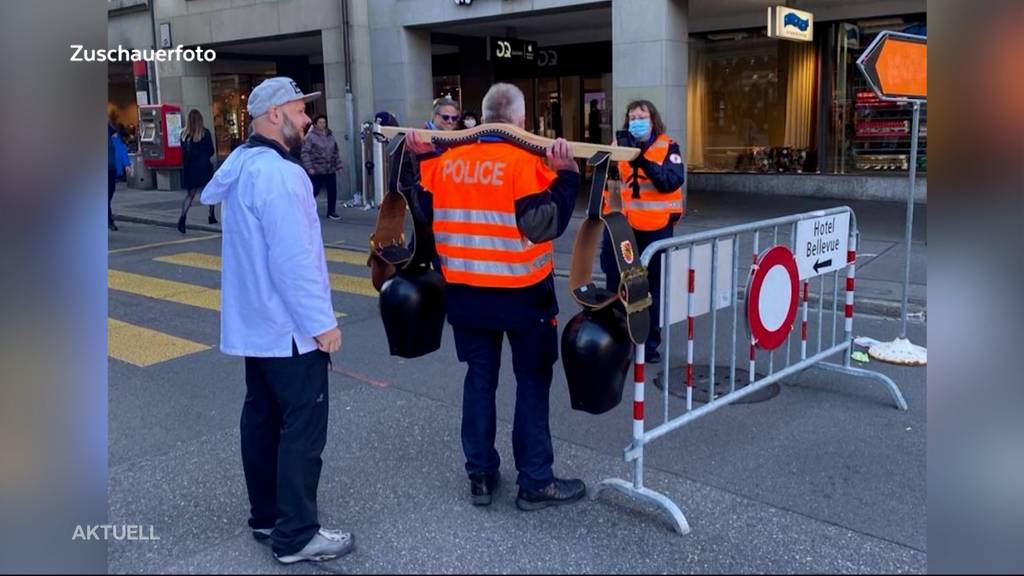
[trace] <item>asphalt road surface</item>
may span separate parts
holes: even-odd
[[[470,506],[459,437],[463,366],[457,362],[449,326],[440,351],[415,361],[390,357],[363,253],[342,242],[328,247],[334,302],[343,332],[343,348],[333,356],[329,433],[319,494],[321,524],[355,532],[358,548],[346,558],[316,565],[281,566],[250,537],[246,522],[248,505],[240,461],[238,424],[245,390],[242,360],[218,352],[220,237],[122,221],[109,241],[109,523],[152,526],[158,541],[110,542],[111,572],[309,572],[575,572],[898,572],[926,572],[925,370],[872,363],[860,367],[878,370],[897,381],[911,409],[896,411],[885,389],[873,382],[811,369],[785,381],[780,394],[770,401],[726,407],[652,443],[645,455],[645,484],[674,500],[686,515],[693,532],[679,537],[657,510],[612,493],[571,506],[528,513],[517,511],[510,434],[515,386],[507,344],[498,394],[498,442],[504,483],[490,509]],[[591,489],[604,478],[631,478],[622,454],[631,437],[631,384],[618,408],[599,417],[572,410],[560,363],[550,393],[556,475],[583,478]],[[898,332],[898,321],[868,316],[856,318],[854,333],[888,341]],[[658,372],[648,367],[648,428],[663,421],[661,392],[652,383]],[[577,312],[563,279],[558,280],[561,326]],[[672,367],[685,362],[684,325],[672,331]],[[926,346],[925,324],[910,324],[910,339]],[[669,397],[672,417],[684,410],[680,399]]]

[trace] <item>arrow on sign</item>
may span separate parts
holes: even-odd
[[[895,100],[914,100],[925,101],[927,92],[927,39],[923,36],[883,31],[876,38],[857,62],[859,66],[880,98]]]
[[[819,269],[828,267],[832,265],[832,258],[822,261],[816,261],[813,267],[814,273],[818,273]]]

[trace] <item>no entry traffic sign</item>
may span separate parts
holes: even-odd
[[[785,340],[792,328],[797,309],[799,284],[796,262],[792,252],[785,246],[778,245],[767,250],[759,257],[755,269],[749,280],[746,295],[747,319],[751,334],[753,344],[762,349],[771,350],[779,347]]]
[[[850,213],[841,213],[798,222],[795,246],[799,279],[802,280],[837,270],[847,265],[847,253],[849,234]]]
[[[885,31],[880,33],[861,57],[857,60],[857,64],[863,72],[880,98],[894,100],[925,101],[927,93],[927,38],[922,36]]]

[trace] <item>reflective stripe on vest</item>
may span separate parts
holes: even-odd
[[[678,200],[655,201],[631,200],[623,204],[625,210],[632,211],[663,211],[671,213],[680,213],[682,208],[681,199]]]
[[[516,225],[514,213],[474,209],[458,209],[449,208],[435,210],[434,230],[435,243],[446,281],[481,287],[516,288],[533,285],[548,276],[553,271],[553,249],[550,242],[535,244],[524,238]]]
[[[535,262],[523,264],[511,264],[503,262],[484,261],[480,260],[448,257],[441,256],[442,264],[448,271],[500,276],[523,276],[532,275],[535,270],[544,268],[552,263],[552,255],[549,251],[539,255]],[[497,287],[508,287],[507,283]]]
[[[446,221],[471,223],[478,224],[493,224],[513,227],[517,227],[515,213],[508,213],[485,210],[452,209],[434,209],[434,222],[442,222]]]

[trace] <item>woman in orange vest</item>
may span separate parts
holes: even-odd
[[[685,177],[684,165],[679,145],[666,134],[664,124],[655,106],[648,100],[636,100],[628,104],[622,130],[628,132],[628,136],[621,134],[614,144],[637,147],[642,150],[642,155],[632,162],[619,161],[618,169],[622,185],[620,191],[621,210],[626,216],[635,234],[640,254],[653,242],[672,237],[674,224],[683,216],[683,188]],[[607,289],[614,291],[618,289],[620,279],[609,234],[605,230],[600,260],[601,266],[607,278]],[[660,309],[661,259],[655,259],[649,266],[650,289],[655,313]],[[646,345],[646,362],[657,363],[661,360],[658,350],[662,337],[656,321],[652,321]],[[608,190],[605,190],[605,212],[610,211]]]

